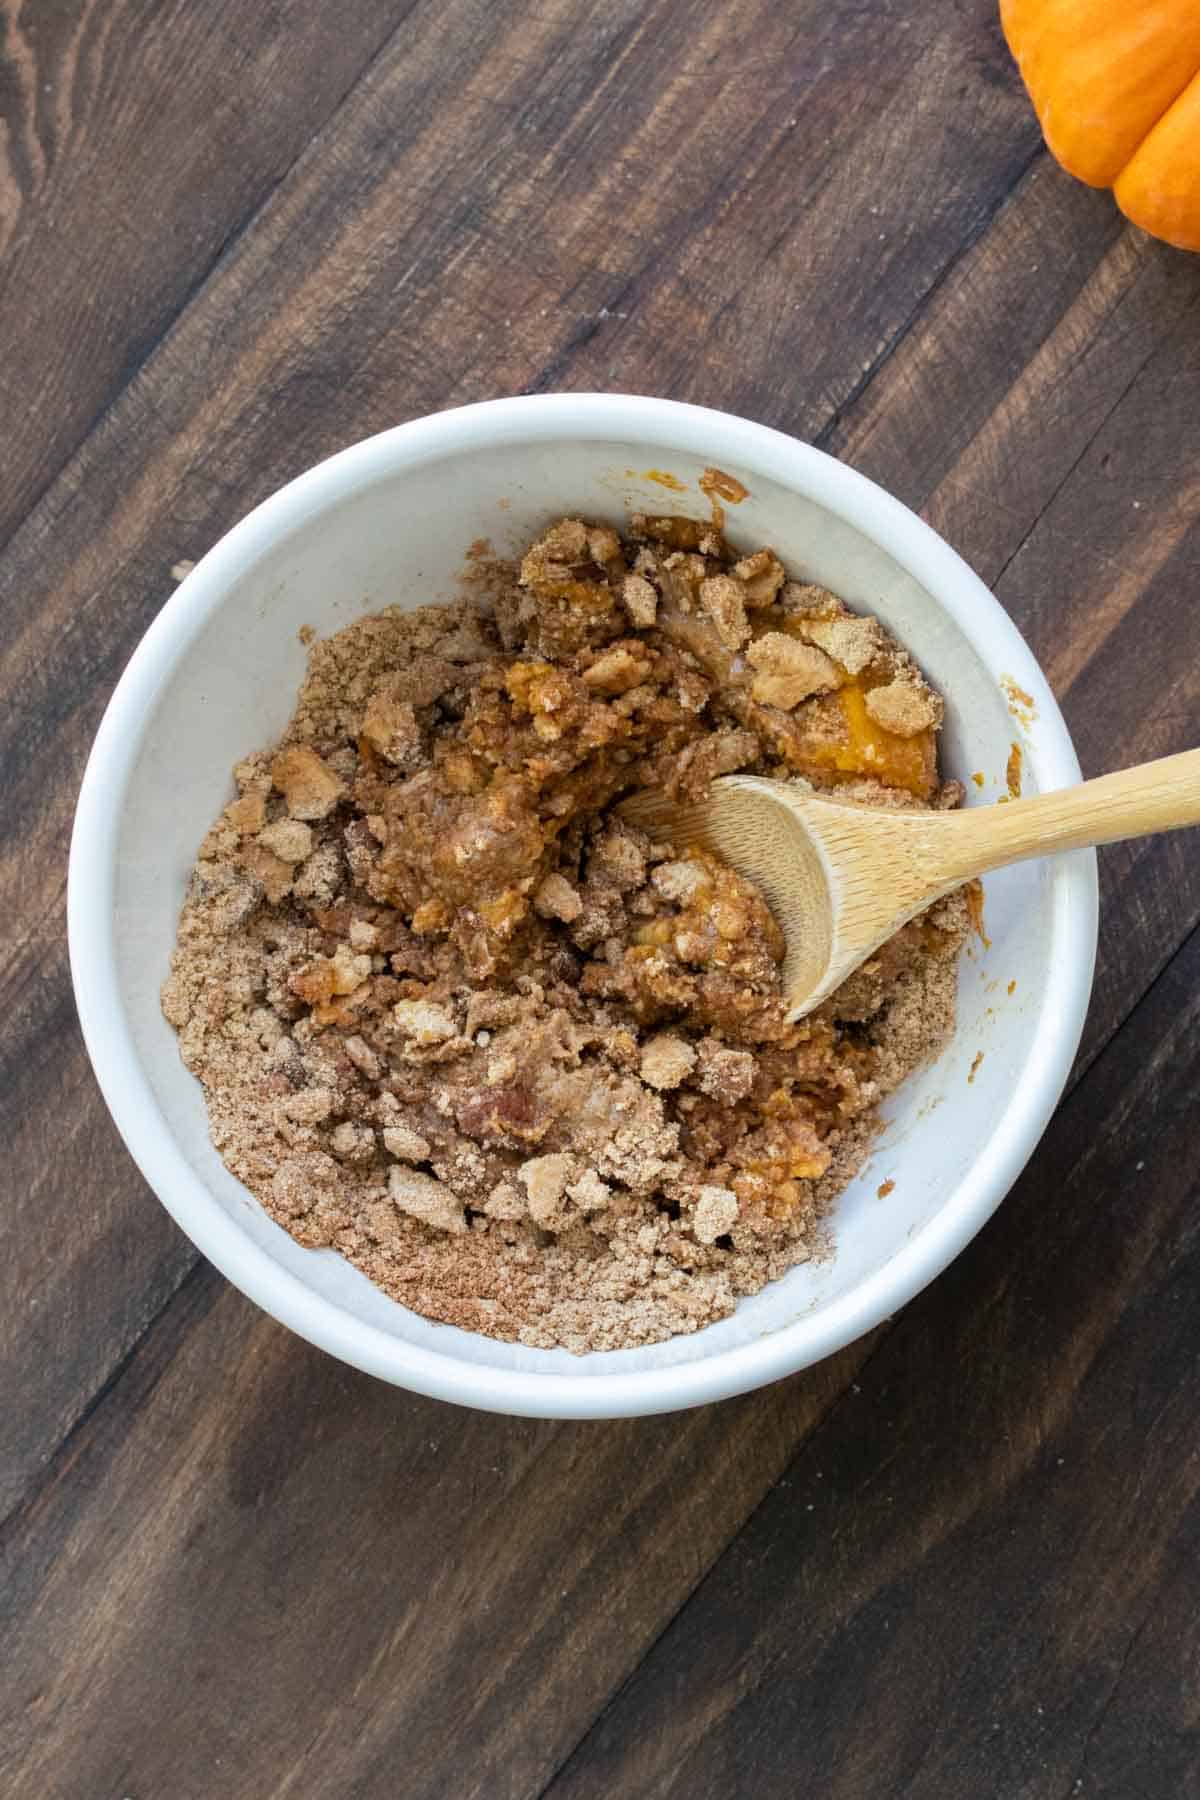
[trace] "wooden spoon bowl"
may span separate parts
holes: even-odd
[[[746,775],[723,776],[696,802],[676,802],[656,790],[629,797],[618,810],[627,821],[682,850],[694,846],[711,850],[759,887],[783,931],[787,946],[782,975],[791,1020],[802,1017],[822,1002],[900,927],[943,895],[983,873],[1026,858],[1200,823],[1200,750],[1193,750],[1063,790],[995,806],[951,812],[897,811],[840,803],[800,782],[782,782]]]

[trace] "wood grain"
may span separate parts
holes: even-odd
[[[109,1375],[190,1261],[130,1171],[80,1229],[74,1195],[90,1191],[92,1139],[121,1161],[95,1098],[70,1147],[32,1091],[32,1069],[54,1055],[81,1093],[89,1090],[70,1014],[62,936],[62,879],[71,811],[86,751],[117,673],[167,591],[172,563],[197,554],[269,490],[330,450],[408,414],[501,391],[598,381],[596,357],[632,348],[639,368],[614,367],[613,381],[754,410],[775,385],[767,417],[816,427],[827,418],[996,206],[1037,140],[985,0],[940,21],[902,5],[861,9],[839,26],[816,0],[792,11],[758,3],[735,14],[701,0],[622,5],[585,17],[563,0],[529,12],[423,0],[228,251],[0,554],[0,759],[11,775],[0,820],[0,906],[22,929],[0,952],[0,990],[11,1007],[2,1055],[31,1118],[30,1164],[54,1179],[14,1186],[15,1256],[4,1276],[14,1297],[34,1288],[23,1245],[58,1244],[49,1310],[73,1318],[69,1338],[30,1345],[19,1306],[0,1318],[0,1364],[23,1397],[1,1474],[12,1498]],[[911,135],[933,81],[963,88],[965,114],[952,133],[930,131],[944,197],[928,215],[892,226],[851,201],[887,156],[915,206],[923,177]],[[698,321],[718,316],[758,349],[735,357],[712,336],[696,362]],[[763,304],[775,309],[766,344],[758,344]],[[669,311],[703,279],[687,317]]]
[[[308,1795],[501,1797],[535,1795],[673,1614],[870,1351],[869,1339],[814,1371],[744,1399],[659,1420],[569,1425],[497,1418],[399,1393],[298,1342],[203,1268],[149,1334],[126,1373],[75,1434],[35,1504],[11,1521],[0,1543],[0,1617],[9,1676],[0,1686],[0,1790],[10,1793],[169,1795],[178,1800],[259,1800]]]
[[[819,1793],[833,1800],[990,1794],[1065,1800],[1071,1795],[1185,1795],[1200,1782],[1196,1615],[1177,1599],[1200,1547],[1200,1463],[1194,1434],[1200,1391],[1194,1324],[1200,1297],[1200,1184],[1191,1152],[1195,1041],[1200,1022],[1200,934],[1195,935],[1056,1119],[1035,1163],[990,1226],[952,1269],[910,1308],[548,1791],[548,1800],[588,1800],[617,1793],[709,1800]]]
[[[738,410],[825,443],[919,508],[993,581],[1055,681],[1089,773],[1197,740],[1198,262],[1155,247],[1049,164],[998,31],[994,0],[717,5],[715,0],[489,6],[478,0],[188,7],[179,0],[0,0],[0,694],[0,1079],[7,1109],[0,1422],[1,1789],[15,1793],[197,1797],[586,1794],[1020,1796],[1182,1794],[1197,1786],[1196,1627],[1187,1578],[1196,1546],[1195,1190],[1189,1141],[1200,973],[1200,864],[1183,838],[1105,853],[1106,920],[1097,992],[1073,1096],[1000,1219],[896,1324],[812,1373],[727,1406],[655,1422],[565,1427],[473,1415],[389,1391],[299,1344],[220,1283],[148,1195],[102,1112],[73,1022],[61,913],[74,790],[106,696],[183,558],[196,556],[265,493],[330,450],[403,417],[494,393],[592,387],[666,393]]]
[[[314,7],[304,32],[282,30],[278,4],[246,6],[235,0],[87,0],[50,4],[3,0],[0,15],[0,341],[6,350],[0,365],[0,543],[4,542],[307,145],[343,100],[408,8],[384,0],[346,0],[334,10]]]

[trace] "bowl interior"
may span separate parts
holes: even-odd
[[[912,652],[948,702],[943,754],[948,771],[966,781],[970,804],[988,804],[1006,791],[1006,768],[1014,742],[1022,744],[1026,791],[1035,789],[1044,764],[1036,724],[1015,718],[993,655],[869,534],[822,504],[712,448],[708,456],[634,442],[581,440],[563,438],[466,449],[377,469],[293,511],[284,529],[250,538],[221,564],[223,599],[211,606],[211,576],[203,564],[174,598],[188,643],[148,708],[124,797],[114,873],[115,947],[120,1004],[160,1118],[209,1198],[250,1246],[345,1315],[406,1344],[487,1369],[592,1376],[666,1369],[742,1346],[821,1314],[889,1263],[948,1206],[970,1168],[986,1155],[1039,1034],[1054,957],[1063,953],[1062,902],[1070,861],[1024,865],[987,880],[986,943],[973,942],[962,962],[958,1033],[939,1061],[893,1097],[875,1154],[837,1207],[835,1257],[801,1267],[701,1333],[648,1348],[577,1357],[498,1343],[424,1320],[389,1300],[332,1251],[304,1251],[270,1220],[223,1165],[209,1143],[201,1089],[184,1068],[158,1002],[186,880],[199,840],[233,790],[229,771],[236,758],[270,741],[286,723],[304,667],[301,626],[327,635],[361,614],[394,603],[408,607],[453,596],[468,547],[481,536],[507,552],[561,512],[582,512],[620,525],[632,509],[708,511],[696,484],[706,461],[717,460],[751,489],[748,499],[728,512],[728,534],[739,547],[774,546],[794,574],[818,581],[882,620]],[[686,491],[664,488],[650,469],[671,475]],[[1062,725],[1054,715],[1055,754],[1062,759]]]

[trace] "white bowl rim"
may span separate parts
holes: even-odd
[[[883,1268],[837,1299],[751,1342],[668,1367],[597,1375],[491,1369],[409,1343],[361,1321],[307,1287],[241,1231],[184,1159],[156,1103],[138,1057],[118,986],[115,947],[115,867],[123,803],[154,700],[240,573],[306,519],[405,467],[505,443],[562,439],[627,442],[695,454],[792,488],[865,532],[933,595],[992,668],[1011,677],[1036,702],[1037,730],[1027,756],[1041,791],[1080,780],[1078,761],[1059,708],[1028,646],[988,588],[934,530],[876,484],[819,450],[766,426],[710,409],[648,396],[562,393],[490,400],[419,418],[354,444],[290,481],[225,534],[188,575],[149,626],[112,695],[90,754],[79,796],[69,858],[68,937],[74,988],[84,1039],[105,1101],[128,1149],[151,1188],[197,1248],[241,1291],[294,1332],[361,1370],[428,1396],[506,1413],[563,1418],[634,1416],[684,1408],[743,1393],[812,1364],[858,1338],[905,1304],[941,1272],[989,1218],[1028,1160],[1062,1093],[1078,1045],[1089,1000],[1097,934],[1097,880],[1094,854],[1058,859],[1053,874],[1053,929],[1060,942],[1043,996],[1042,1025],[999,1121],[949,1200]]]

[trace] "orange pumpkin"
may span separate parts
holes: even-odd
[[[1002,26],[1037,111],[1048,147],[1064,168],[1090,185],[1112,188],[1123,213],[1146,231],[1183,249],[1200,250],[1200,0],[1000,0]]]

